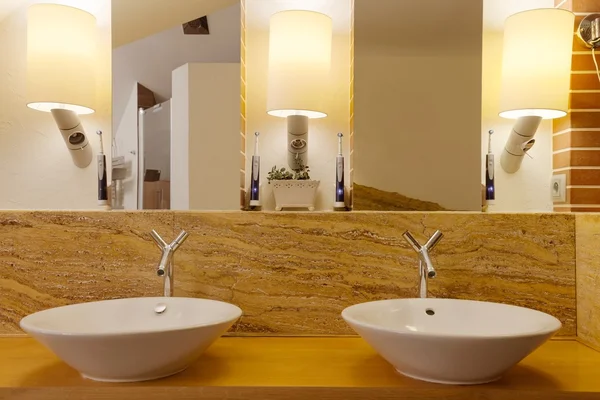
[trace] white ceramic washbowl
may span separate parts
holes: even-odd
[[[505,371],[515,365],[551,337],[561,326],[560,320],[541,312],[525,308],[494,303],[462,300],[440,299],[399,299],[372,302],[355,305],[347,308],[342,312],[342,316],[348,324],[400,373],[415,379],[444,384],[482,384],[499,379]]]
[[[238,307],[224,302],[193,298],[159,297],[155,298],[133,298],[84,303],[45,310],[23,318],[20,325],[24,330],[50,349],[65,362],[89,379],[113,382],[131,382],[155,379],[171,375],[184,370],[194,361],[241,316],[242,312]]]

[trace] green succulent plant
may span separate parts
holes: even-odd
[[[310,170],[308,166],[300,164],[300,168],[296,170],[292,171],[288,170],[284,167],[278,169],[277,166],[273,166],[270,172],[268,172],[267,179],[269,182],[273,180],[309,180],[311,179],[309,174]]]

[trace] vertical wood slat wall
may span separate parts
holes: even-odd
[[[241,68],[240,91],[240,133],[241,137],[240,152],[240,205],[241,209],[244,209],[246,205],[246,157],[247,119],[246,92],[247,87],[246,80],[246,7],[245,0],[241,0],[240,5],[241,13],[241,47],[240,62]]]
[[[569,0],[560,6],[575,13],[576,17],[573,40],[573,46],[570,103],[568,115],[563,118],[553,121],[553,175],[566,175],[567,187],[567,197],[564,203],[555,202],[554,210],[560,212],[600,212],[600,82],[597,75],[592,57],[591,50],[580,44],[576,34],[580,21],[587,15],[591,13],[600,13],[600,0]],[[555,0],[555,5],[559,5],[563,1]]]

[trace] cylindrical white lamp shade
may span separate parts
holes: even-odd
[[[97,29],[95,16],[76,8],[53,4],[36,4],[28,8],[27,49],[27,96],[28,106],[33,109],[48,112],[52,109],[68,109],[80,114],[94,113],[96,82],[95,58],[97,53],[96,44]]]
[[[515,14],[509,17],[505,23],[502,73],[501,117],[515,119],[524,116],[538,116],[545,119],[560,118],[568,112],[574,21],[574,14],[568,11],[559,9],[536,9]]]
[[[327,116],[329,77],[331,65],[332,33],[332,21],[330,17],[317,12],[292,10],[276,13],[270,18],[268,85],[267,110],[270,115],[281,117],[286,117],[292,115],[302,115],[312,118],[321,118]]]

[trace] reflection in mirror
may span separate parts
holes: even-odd
[[[83,1],[77,0],[55,0],[51,1],[33,0],[2,0],[0,4],[0,48],[4,49],[0,61],[0,184],[2,188],[0,198],[0,209],[98,209],[98,181],[96,157],[100,149],[100,142],[96,130],[102,130],[106,153],[110,154],[111,131],[110,126],[110,0]]]
[[[369,0],[355,0],[355,118],[356,134],[354,153],[354,209],[381,210],[428,210],[545,211],[598,210],[594,186],[600,183],[588,169],[597,148],[592,139],[584,138],[586,129],[600,126],[594,113],[589,112],[591,98],[578,93],[579,89],[597,91],[596,73],[591,52],[574,40],[574,14],[558,8],[582,7],[586,12],[598,7],[591,1],[578,4],[548,0],[486,0],[479,2],[469,0],[416,2],[380,0],[376,9]],[[569,101],[577,107],[567,115]],[[552,48],[547,52],[538,52],[542,48]]]
[[[140,192],[138,209],[170,209],[170,189],[171,141],[171,101],[168,100],[139,113],[139,135],[141,152],[144,156],[140,163],[144,172],[143,181],[140,186]]]
[[[590,44],[582,42],[559,22],[526,31],[505,22],[512,15],[534,9],[549,9],[553,20],[566,22],[572,15],[553,13],[554,0],[414,1],[378,0],[375,8],[371,0],[289,0],[278,2],[258,0],[138,0],[114,1],[106,0],[83,2],[76,0],[0,1],[0,45],[8,55],[0,61],[0,182],[3,188],[0,204],[1,209],[98,209],[100,139],[94,132],[102,130],[112,209],[233,210],[240,209],[377,210],[600,211],[598,146],[593,132],[600,129],[595,101],[599,82]],[[41,26],[60,17],[33,23],[27,8],[40,2],[85,8],[95,19],[87,34],[52,39],[58,30]],[[542,65],[533,68],[532,46],[523,43],[551,40]],[[559,112],[562,118],[539,120],[534,111],[541,108]],[[587,13],[595,7],[585,2],[561,2],[559,8],[584,7]],[[42,71],[48,59],[67,61],[53,71]],[[58,54],[68,47],[77,57],[71,60]],[[517,122],[505,118],[526,109]],[[526,140],[514,140],[527,128]],[[69,71],[86,60],[88,67]],[[593,26],[593,15],[581,22]],[[542,87],[552,95],[539,96]],[[82,45],[84,37],[96,44]],[[523,26],[534,26],[536,17]],[[502,162],[513,157],[519,162]]]
[[[438,211],[443,210],[481,210],[481,155],[480,151],[481,101],[481,2],[466,0],[405,1],[381,0],[375,8],[370,0],[355,0],[355,113],[356,135],[354,142],[354,210]]]
[[[115,134],[112,150],[113,161],[112,198],[112,209],[239,209],[240,99],[240,61],[241,9],[239,1],[231,1],[220,4],[195,0],[187,0],[168,4],[171,9],[165,10],[165,2],[152,5],[148,2],[138,1],[139,5],[154,23],[155,29],[143,26],[144,36],[140,35],[135,26],[125,29],[117,23],[136,24],[140,16],[123,17],[123,13],[133,12],[131,2],[113,1],[113,96],[113,127]],[[212,12],[207,15],[202,14],[207,10]]]
[[[522,131],[516,121],[500,117],[499,112],[508,111],[505,104],[528,101],[535,97],[558,100],[553,107],[568,109],[568,102],[579,101],[581,95],[569,94],[569,84],[573,85],[573,90],[596,88],[596,79],[591,53],[587,51],[580,56],[571,56],[571,52],[584,50],[573,40],[574,23],[567,20],[574,17],[565,11],[558,19],[567,21],[566,25],[553,19],[558,14],[554,11],[547,17],[525,21],[526,30],[534,34],[527,35],[513,21],[509,28],[507,19],[514,15],[535,16],[531,11],[537,9],[552,10],[555,6],[554,0],[506,1],[484,0],[482,96],[481,154],[485,165],[485,153],[494,154],[494,175],[495,199],[487,204],[488,211],[505,212],[536,212],[571,211],[570,207],[558,207],[566,201],[567,182],[562,180],[553,196],[553,168],[558,175],[568,173],[568,162],[563,164],[564,159],[570,159],[570,133],[563,126],[570,125],[570,117],[542,120],[537,130],[533,129],[535,144],[531,147],[529,134],[515,135],[512,131]],[[519,156],[520,167],[516,172],[508,173],[502,161],[509,155],[506,150]],[[555,92],[556,82],[564,82],[564,88]],[[533,48],[552,48],[553,52],[539,52]],[[575,60],[587,60],[587,66],[577,66]],[[482,183],[486,182],[486,168],[482,168]],[[531,108],[543,108],[546,102],[539,102]],[[550,40],[551,44],[542,45],[540,41]],[[572,2],[562,2],[564,6],[570,7]],[[547,56],[558,57],[549,62]],[[555,66],[565,67],[563,73]],[[575,149],[574,154],[584,154]],[[528,71],[532,74],[527,77],[524,73]],[[518,90],[506,90],[511,86]],[[541,34],[543,39],[534,39]],[[570,74],[572,62],[574,72]],[[519,79],[505,79],[511,76]],[[517,145],[511,149],[511,143]],[[538,41],[533,46],[532,40]],[[513,142],[510,138],[519,139]]]
[[[338,191],[349,192],[351,186],[351,144],[353,133],[351,129],[351,83],[352,47],[351,38],[352,0],[294,0],[278,1],[246,0],[246,28],[245,33],[247,77],[247,129],[244,167],[246,172],[244,180],[248,192],[254,187],[260,191],[259,199],[250,204],[263,210],[303,210],[332,211],[337,203],[342,211],[350,204],[350,195],[337,199]],[[260,182],[252,178],[256,168],[253,161],[256,150],[254,132],[260,132]],[[344,136],[340,147],[338,134],[341,132]],[[251,201],[249,192],[244,203]]]

